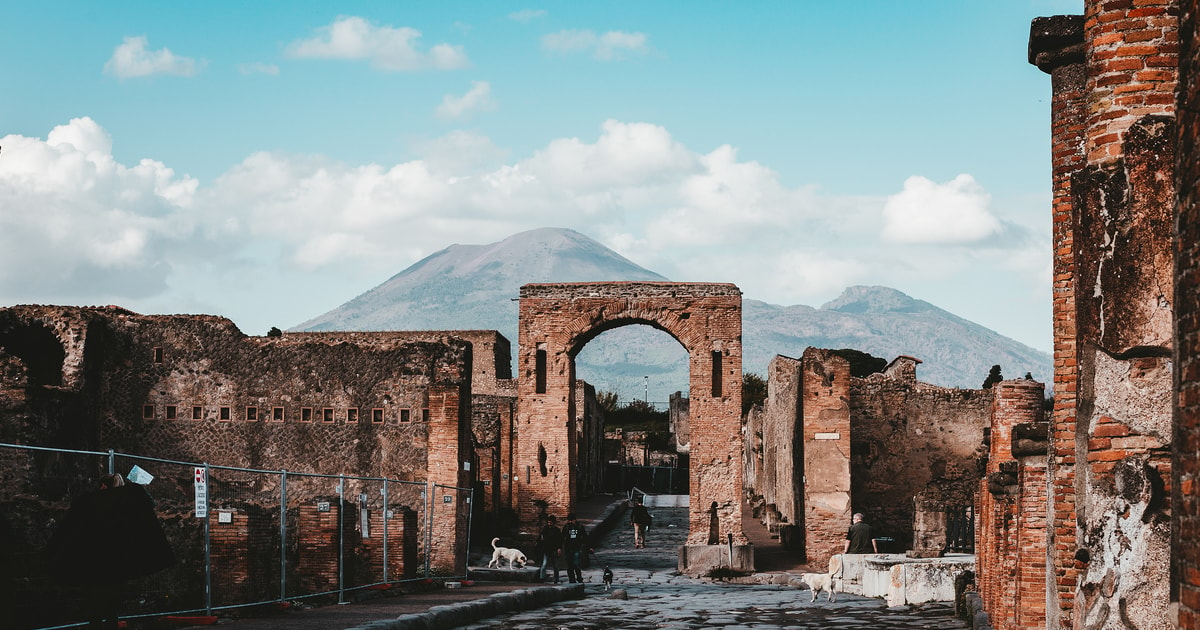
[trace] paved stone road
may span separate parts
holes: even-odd
[[[922,628],[962,630],[970,626],[953,617],[949,603],[889,608],[880,600],[839,593],[835,602],[810,602],[811,592],[786,586],[717,583],[687,578],[676,573],[676,550],[686,539],[687,508],[652,508],[656,525],[649,533],[646,549],[633,549],[631,527],[619,527],[605,538],[595,564],[584,572],[588,596],[584,599],[496,617],[464,627],[473,629],[523,630],[568,628],[575,630],[630,628],[661,628],[683,630],[718,628],[814,628],[831,629],[854,628]],[[616,576],[614,590],[624,591],[625,600],[606,593],[600,581],[603,564],[610,564]]]

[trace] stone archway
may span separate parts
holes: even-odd
[[[690,474],[689,547],[709,544],[714,503],[721,544],[745,545],[741,514],[743,455],[740,419],[741,410],[742,312],[740,289],[731,284],[647,282],[615,282],[607,283],[530,284],[520,287],[518,413],[515,501],[522,522],[531,522],[537,516],[537,502],[543,502],[558,515],[574,509],[577,461],[574,358],[585,344],[605,331],[631,324],[646,324],[667,332],[688,351],[690,372]]]

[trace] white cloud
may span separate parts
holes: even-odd
[[[595,59],[603,61],[618,60],[634,55],[644,55],[649,53],[646,34],[640,33],[629,33],[618,31],[611,31],[598,35],[592,30],[564,30],[542,36],[542,47],[550,52],[565,53],[590,52]]]
[[[255,152],[205,186],[151,159],[126,167],[111,157],[112,137],[96,122],[82,117],[51,131],[45,140],[12,135],[0,139],[0,303],[79,300],[168,309],[203,309],[229,302],[233,285],[238,287],[239,304],[220,306],[226,314],[240,307],[260,318],[264,303],[279,310],[264,327],[287,324],[324,311],[450,243],[491,243],[522,230],[552,225],[573,228],[598,239],[638,263],[678,281],[724,281],[739,284],[747,297],[785,304],[821,304],[850,284],[883,284],[931,299],[913,287],[943,285],[965,276],[1019,282],[1023,288],[1047,283],[1047,238],[986,238],[970,247],[928,247],[928,227],[921,240],[885,240],[878,225],[904,213],[906,204],[964,206],[987,217],[988,194],[967,176],[940,185],[915,177],[894,197],[824,197],[813,187],[789,187],[766,165],[740,158],[734,147],[721,146],[702,154],[682,144],[663,126],[608,120],[593,138],[556,138],[525,159],[512,159],[487,137],[459,130],[415,146],[420,158],[395,164],[344,164],[321,156]],[[987,232],[959,228],[939,243]],[[294,311],[297,291],[306,294],[304,312]]]
[[[198,183],[153,160],[143,160],[131,168],[117,163],[110,154],[111,137],[90,118],[78,118],[51,131],[46,141],[12,134],[0,140],[4,152],[0,156],[0,296],[21,295],[28,301],[94,300],[107,301],[110,296],[139,297],[163,291],[169,271],[172,249],[195,237],[191,209]]]
[[[491,94],[490,83],[483,81],[473,81],[471,89],[462,96],[445,95],[441,103],[436,110],[436,114],[442,119],[456,119],[465,117],[477,112],[490,111],[496,109],[496,103]]]
[[[373,67],[388,71],[446,70],[466,67],[469,63],[463,48],[443,43],[435,45],[426,52],[419,50],[417,46],[421,33],[415,29],[407,27],[377,26],[360,17],[349,16],[339,18],[329,25],[318,28],[316,36],[292,42],[287,48],[287,55],[294,58],[369,60]]]
[[[545,17],[547,14],[547,10],[535,9],[522,9],[522,10],[511,13],[507,16],[511,19],[523,23],[527,23],[531,21]]]
[[[148,40],[143,36],[125,37],[123,43],[115,48],[113,54],[104,67],[104,73],[122,79],[161,75],[193,76],[203,64],[190,58],[177,56],[165,47],[158,50],[147,50]]]
[[[989,211],[990,195],[969,175],[963,174],[944,184],[939,184],[920,176],[908,177],[900,193],[889,197],[883,211],[883,238],[889,242],[919,244],[965,244],[977,242],[999,234],[1002,230],[1001,222]]]
[[[237,65],[238,73],[245,75],[264,74],[274,76],[279,75],[280,70],[277,65],[260,62],[242,63]]]

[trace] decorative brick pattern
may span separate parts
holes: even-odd
[[[728,284],[621,282],[617,283],[535,284],[521,287],[519,333],[517,452],[515,497],[520,521],[533,524],[539,512],[536,501],[545,502],[550,513],[561,514],[571,510],[579,493],[576,467],[587,463],[579,461],[579,434],[573,358],[588,341],[605,331],[628,324],[647,324],[668,332],[687,349],[690,359],[690,510],[688,544],[707,545],[710,534],[710,507],[715,504],[720,539],[732,534],[736,545],[747,542],[741,526],[741,291]],[[539,350],[544,358],[544,371],[539,374]]]

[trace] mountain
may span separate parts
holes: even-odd
[[[662,276],[639,266],[580,233],[568,229],[544,228],[520,233],[491,245],[453,245],[429,256],[381,284],[333,310],[295,326],[294,331],[348,330],[495,329],[507,336],[516,352],[519,287],[525,283],[607,281],[668,281]],[[767,364],[776,353],[799,358],[805,347],[852,348],[889,360],[905,354],[922,359],[918,379],[943,386],[979,388],[993,364],[1000,364],[1005,378],[1016,378],[1030,371],[1037,380],[1049,383],[1053,368],[1050,356],[930,304],[888,287],[855,286],[821,307],[775,305],[747,298],[743,300],[743,370],[765,375]],[[604,333],[587,345],[577,358],[577,374],[602,390],[619,392],[621,401],[649,397],[652,402],[665,402],[670,392],[688,389],[687,355],[673,337],[646,326],[629,326]]]

